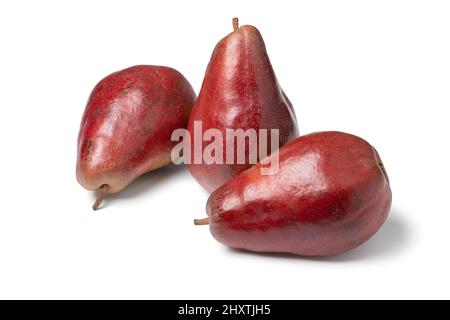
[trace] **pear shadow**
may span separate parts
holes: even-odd
[[[171,165],[152,171],[141,176],[135,180],[123,190],[117,193],[111,194],[106,194],[102,203],[98,210],[105,209],[111,202],[134,198],[150,193],[153,188],[158,187],[164,187],[164,184],[172,180],[180,178],[181,176],[189,174],[186,166],[182,165],[177,165],[171,164]],[[92,198],[93,203],[95,200],[95,193],[93,193]]]
[[[327,262],[348,262],[364,260],[374,260],[387,259],[396,255],[400,254],[408,249],[412,242],[412,232],[411,228],[403,218],[405,215],[401,214],[396,209],[392,209],[390,214],[387,220],[380,230],[370,239],[364,244],[350,251],[333,256],[325,257],[305,257],[288,254],[276,253],[256,253],[243,250],[229,249],[231,251],[238,254],[253,255],[271,258],[280,258],[290,260],[303,260]]]

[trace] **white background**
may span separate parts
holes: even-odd
[[[448,201],[450,194],[449,112],[450,108],[450,3],[445,1],[207,1],[2,1],[0,5],[0,109],[1,169],[0,182],[0,298],[275,298],[450,298],[450,215]],[[75,180],[76,140],[80,121],[88,95],[96,83],[109,73],[136,64],[166,65],[176,68],[188,78],[198,93],[209,58],[216,43],[232,30],[231,19],[238,15],[242,24],[254,24],[262,32],[274,67],[281,84],[295,106],[302,133],[324,130],[340,130],[363,136],[379,150],[391,178],[394,197],[393,207],[389,220],[378,234],[361,248],[337,257],[316,259],[240,253],[225,248],[211,237],[207,227],[194,227],[192,219],[205,216],[204,208],[208,196],[183,167],[171,167],[143,176],[118,195],[107,197],[104,210],[92,213],[93,195],[80,187]]]

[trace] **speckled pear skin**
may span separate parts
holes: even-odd
[[[148,66],[142,65],[132,67],[112,74],[100,81],[90,95],[82,120],[78,138],[78,156],[76,170],[77,181],[85,188],[89,190],[97,190],[104,185],[108,185],[106,193],[114,193],[120,191],[140,175],[167,165],[171,163],[171,149],[177,142],[171,142],[171,135],[174,130],[180,128],[186,128],[188,119],[196,97],[195,93],[191,86],[181,73],[171,68],[159,66]]]
[[[281,146],[298,136],[298,127],[294,110],[289,100],[279,84],[269,59],[263,39],[259,31],[254,26],[235,26],[235,30],[219,42],[215,48],[206,71],[201,90],[190,117],[188,127],[191,136],[194,136],[194,121],[202,121],[203,132],[211,128],[219,129],[224,137],[223,144],[226,146],[225,129],[279,129],[279,145]],[[248,160],[248,142],[245,147],[247,163],[243,164],[212,164],[189,164],[188,168],[195,179],[206,189],[211,192],[223,184],[251,166]],[[234,146],[234,155],[236,156],[238,146]],[[203,150],[210,142],[203,142]],[[227,151],[223,152],[225,158]]]
[[[260,164],[253,166],[212,193],[207,203],[207,210],[211,232],[217,241],[229,247],[257,252],[284,253],[306,256],[326,256],[338,254],[360,246],[375,234],[385,222],[391,207],[392,197],[388,176],[377,151],[366,141],[356,136],[339,132],[321,132],[299,137],[279,150],[280,167],[277,174],[264,176],[260,174]]]

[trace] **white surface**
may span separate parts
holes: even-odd
[[[43,1],[0,1],[1,189],[0,214],[0,298],[385,298],[450,298],[450,231],[449,197],[450,165],[449,137],[450,83],[450,3],[446,1],[249,1],[204,2],[180,1]],[[94,214],[90,208],[94,197],[75,181],[76,137],[87,97],[96,82],[113,71],[137,64],[157,64],[171,66],[181,71],[199,92],[204,72],[215,44],[232,29],[230,19],[238,15],[242,24],[256,25],[264,36],[274,68],[285,91],[295,105],[302,133],[324,130],[340,130],[360,135],[378,148],[392,181],[394,201],[390,218],[382,230],[366,245],[348,254],[328,259],[311,259],[266,256],[233,252],[215,242],[207,228],[193,226],[192,219],[203,216],[207,195],[183,167],[165,169],[144,176],[122,193],[106,199],[104,209]]]

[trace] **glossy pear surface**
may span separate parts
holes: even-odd
[[[280,167],[276,175],[260,175],[260,164],[253,166],[212,193],[207,204],[211,234],[220,242],[229,247],[259,252],[286,253],[308,256],[327,256],[344,252],[363,244],[376,233],[386,220],[391,206],[392,196],[388,177],[377,151],[366,141],[356,136],[338,132],[322,132],[299,137],[279,150]]]
[[[189,122],[188,128],[192,137],[194,136],[194,121],[201,121],[203,132],[211,128],[220,130],[224,137],[222,145],[226,146],[225,129],[255,129],[257,133],[259,129],[279,129],[279,145],[281,146],[298,136],[298,127],[293,107],[278,82],[268,56],[263,39],[259,31],[254,26],[242,26],[227,36],[218,43],[211,57],[198,98],[194,106]],[[226,154],[230,151],[225,149],[223,156],[224,164],[189,164],[189,169],[194,178],[206,189],[211,192],[252,165],[248,160],[248,141],[245,147],[246,155],[246,161],[243,165],[236,162],[237,145],[234,146],[235,161],[229,165],[225,163]],[[203,150],[210,142],[203,142]]]
[[[118,192],[124,188],[137,177],[147,172],[171,164],[171,149],[177,142],[171,142],[171,134],[176,129],[186,127],[190,112],[195,101],[196,96],[191,86],[181,73],[171,68],[158,66],[136,66],[112,74],[100,81],[94,89],[89,98],[82,120],[78,140],[77,179],[82,186],[89,190],[97,190],[104,185],[107,185],[106,193]]]

